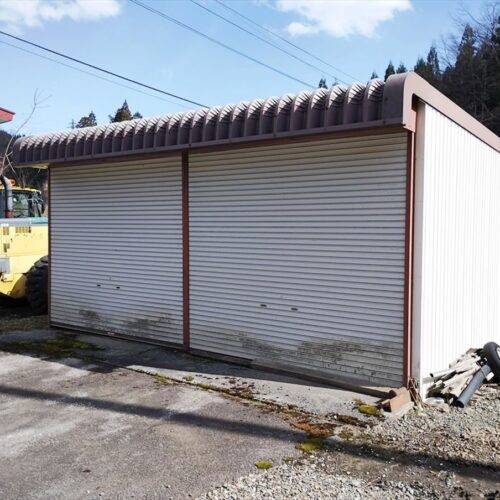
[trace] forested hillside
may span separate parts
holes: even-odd
[[[465,22],[461,22],[461,32],[459,36],[450,36],[444,40],[439,51],[435,45],[431,46],[426,58],[420,57],[411,69],[420,75],[460,106],[497,134],[500,135],[500,3],[489,5],[481,20],[474,20],[470,14],[464,13]],[[389,62],[384,78],[397,72],[404,72],[408,70],[402,62],[396,70],[393,63]]]

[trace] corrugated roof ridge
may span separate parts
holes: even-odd
[[[139,152],[149,153],[269,139],[386,126],[398,126],[414,131],[414,107],[416,98],[433,107],[494,149],[500,152],[500,138],[414,72],[389,76],[386,82],[380,79],[372,79],[366,84],[355,82],[349,86],[337,85],[330,88],[273,97],[153,117],[29,137],[19,138],[14,145],[14,161],[20,165],[39,165],[78,160],[87,160],[133,154]]]
[[[86,157],[96,157],[130,151],[150,149],[165,149],[176,146],[206,143],[249,137],[257,138],[262,135],[282,135],[288,132],[323,128],[328,126],[365,121],[374,121],[382,119],[382,108],[383,92],[364,92],[369,88],[384,89],[384,80],[375,79],[365,84],[355,81],[349,88],[339,84],[329,89],[320,89],[249,101],[243,101],[233,104],[145,118],[23,138],[17,141],[15,147],[16,160],[19,164],[70,160]],[[377,101],[380,105],[373,107],[372,101]]]

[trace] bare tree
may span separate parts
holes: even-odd
[[[42,99],[36,90],[33,97],[33,104],[29,114],[12,135],[6,147],[0,163],[0,176],[2,176],[8,167],[14,175],[18,178],[18,174],[15,169],[11,161],[12,153],[12,146],[14,141],[19,135],[22,130],[29,122],[32,118],[36,111],[44,101],[48,100],[48,97]]]
[[[495,32],[500,14],[500,1],[494,1],[487,4],[479,17],[474,16],[470,10],[463,3],[458,9],[457,14],[452,17],[457,30],[456,34],[451,34],[441,37],[441,43],[440,58],[445,66],[454,66],[457,53],[458,53],[461,40],[461,35],[465,30],[467,26],[472,27],[478,45],[489,44]]]

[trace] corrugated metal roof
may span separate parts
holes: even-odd
[[[412,114],[413,98],[417,97],[430,104],[496,149],[500,150],[500,141],[498,137],[414,73],[392,75],[386,82],[379,79],[370,80],[367,84],[356,82],[349,86],[337,85],[328,90],[322,89],[254,100],[144,119],[145,118],[18,139],[14,146],[14,162],[19,165],[51,164],[80,160],[87,160],[132,154],[158,152],[311,134],[382,126],[399,125],[411,129],[414,122]]]
[[[15,151],[16,163],[21,164],[41,162],[53,162],[129,152],[154,151],[173,149],[177,146],[206,145],[213,142],[232,142],[240,138],[258,139],[262,136],[282,136],[288,133],[353,124],[367,124],[383,120],[384,80],[374,79],[365,84],[357,82],[349,86],[337,85],[328,90],[324,89],[255,100],[144,119],[140,119],[23,138],[16,143]]]

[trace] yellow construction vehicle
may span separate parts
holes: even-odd
[[[44,202],[40,191],[16,186],[14,181],[8,179],[4,176],[0,176],[0,294],[15,299],[26,298],[35,313],[42,314],[47,310],[48,270],[48,219],[44,216]]]

